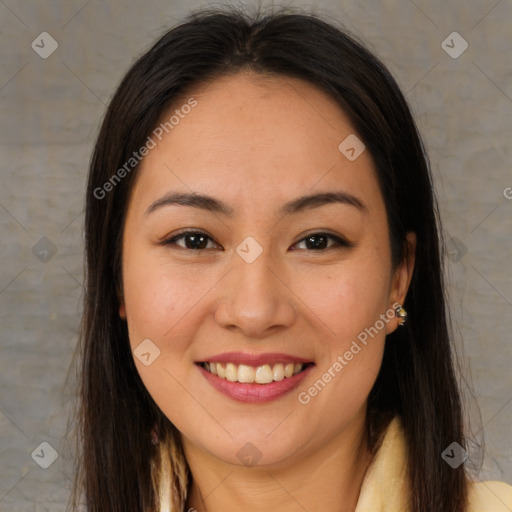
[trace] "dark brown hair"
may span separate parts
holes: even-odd
[[[137,171],[136,167],[100,198],[98,191],[145,141],[175,99],[193,85],[244,70],[304,79],[326,92],[340,105],[372,156],[387,209],[393,264],[397,265],[406,257],[406,232],[417,233],[416,265],[405,304],[408,314],[407,324],[388,336],[381,369],[368,400],[366,435],[373,450],[393,415],[401,416],[407,448],[412,512],[463,512],[467,506],[467,480],[463,464],[454,470],[440,458],[443,450],[454,441],[464,446],[461,400],[454,372],[444,290],[438,216],[428,160],[406,100],[386,66],[351,35],[314,15],[282,10],[276,13],[249,15],[234,9],[200,11],[190,16],[186,22],[165,33],[128,71],[110,102],[95,147],[88,178],[85,226],[86,260],[86,290],[80,347],[81,377],[79,412],[80,460],[74,493],[83,492],[89,512],[145,512],[157,510],[162,500],[172,500],[171,510],[181,511],[185,503],[189,475],[176,430],[154,402],[139,377],[130,348],[126,324],[118,315],[118,293],[121,289],[121,242],[128,199]],[[159,496],[158,480],[166,473],[170,480],[170,497]],[[154,445],[151,434],[155,426],[162,442]]]

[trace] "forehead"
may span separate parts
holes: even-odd
[[[134,192],[145,203],[170,189],[214,193],[232,204],[242,201],[247,209],[251,204],[272,201],[284,201],[317,189],[341,188],[355,195],[366,196],[367,200],[375,202],[379,191],[371,157],[366,150],[352,162],[340,151],[339,146],[348,137],[357,136],[347,116],[332,98],[315,86],[303,80],[278,75],[270,76],[251,73],[240,73],[223,77],[195,87],[175,101],[171,109],[162,116],[163,123],[175,113],[175,123],[171,129],[143,159]],[[193,108],[181,109],[191,98],[197,102]]]

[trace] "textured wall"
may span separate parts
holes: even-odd
[[[0,274],[0,511],[63,511],[68,497],[73,459],[64,436],[73,397],[72,381],[66,379],[77,337],[82,295],[82,232],[84,191],[87,163],[104,109],[120,78],[133,61],[164,29],[180,20],[192,8],[199,7],[202,2],[151,0],[144,2],[112,0],[31,1],[1,0],[0,5],[1,48],[0,101],[1,172],[0,205],[1,265]],[[512,413],[511,346],[509,340],[512,329],[512,280],[510,271],[512,200],[511,144],[512,92],[512,2],[508,0],[461,0],[447,3],[440,0],[345,0],[296,4],[336,18],[361,38],[388,64],[411,103],[429,150],[449,243],[446,259],[457,339],[465,341],[461,361],[470,377],[481,420],[474,400],[469,401],[476,440],[486,442],[481,478],[512,481],[511,417]]]

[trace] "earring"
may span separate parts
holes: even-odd
[[[406,322],[407,312],[401,305],[395,309],[395,316],[398,317],[398,326],[403,326]]]

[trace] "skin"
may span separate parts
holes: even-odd
[[[397,302],[404,303],[414,264],[415,235],[407,235],[412,254],[397,268],[392,267],[386,211],[369,151],[365,151],[352,163],[337,149],[340,142],[355,131],[341,108],[323,92],[303,80],[243,72],[195,88],[172,107],[177,109],[192,95],[199,104],[144,158],[129,203],[123,237],[123,293],[119,313],[127,322],[132,350],[148,337],[160,350],[160,355],[149,367],[134,358],[141,378],[160,409],[181,432],[186,457],[194,479],[187,507],[210,512],[225,510],[336,511],[353,511],[370,458],[363,435],[367,399],[381,364],[386,335],[398,328],[395,317],[305,406],[297,401],[298,392],[306,390],[347,350],[360,332],[371,326]],[[313,361],[316,366],[297,389],[276,400],[261,404],[239,403],[221,394],[206,381],[194,362],[230,350],[250,353],[283,352]],[[234,209],[233,218],[187,206],[167,205],[145,215],[149,206],[169,191],[210,194]],[[287,201],[306,194],[337,190],[359,197],[366,208],[362,210],[348,204],[332,203],[295,214],[277,215],[278,208]],[[194,251],[185,237],[168,246],[157,245],[185,228],[197,229],[209,236],[206,248]],[[317,249],[303,240],[312,233],[326,233],[348,238],[354,247],[337,246],[335,240],[328,239],[328,248]],[[254,238],[264,251],[253,263],[246,263],[235,250],[248,235]],[[243,466],[236,453],[249,441],[261,451],[261,459],[252,467]]]

